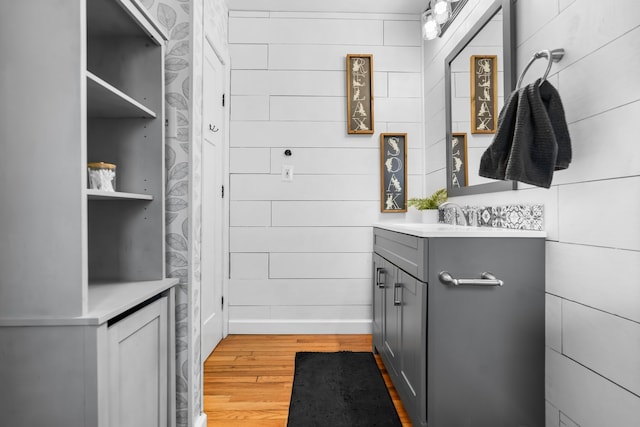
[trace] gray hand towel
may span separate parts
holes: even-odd
[[[539,79],[519,90],[512,93],[507,100],[498,118],[498,128],[492,143],[482,155],[479,172],[481,176],[497,179],[511,179],[546,188],[550,187],[554,171],[567,168],[571,160],[571,143],[563,107],[558,92],[549,82]]]

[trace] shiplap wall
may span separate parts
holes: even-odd
[[[637,142],[637,123],[640,113],[640,2],[629,0],[606,2],[591,0],[517,1],[517,64],[520,71],[536,50],[566,48],[565,58],[553,66],[550,82],[559,90],[565,109],[573,146],[573,161],[568,170],[555,173],[552,189],[546,190],[524,186],[518,191],[455,198],[458,203],[475,205],[515,203],[543,203],[545,207],[545,227],[548,233],[546,272],[547,304],[547,370],[546,377],[547,427],[572,426],[637,426],[640,422],[640,220],[640,146]],[[471,0],[449,32],[441,39],[425,45],[425,66],[427,189],[434,189],[445,184],[444,141],[444,100],[443,59],[488,6],[489,0]],[[543,74],[546,63],[539,60],[528,72],[524,84]]]
[[[327,333],[371,332],[372,222],[403,217],[403,214],[380,214],[379,139],[382,132],[408,133],[408,192],[410,197],[422,195],[424,176],[422,89],[422,56],[419,16],[398,14],[230,11],[229,36],[232,70],[231,82],[230,177],[230,258],[229,333]],[[374,54],[375,135],[348,135],[346,129],[346,57],[348,53]],[[294,166],[294,182],[282,182],[281,175],[282,165]],[[283,156],[286,148],[292,150],[292,157]]]

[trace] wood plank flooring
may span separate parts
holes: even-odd
[[[293,382],[295,353],[299,351],[372,351],[371,335],[229,335],[216,348],[204,364],[204,411],[208,416],[208,427],[286,427],[290,397]],[[380,368],[404,427],[412,425],[377,354],[376,359]]]

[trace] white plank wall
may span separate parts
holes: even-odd
[[[402,214],[380,214],[379,135],[384,132],[406,132],[408,136],[408,189],[410,197],[423,195],[424,170],[422,92],[422,53],[419,20],[417,15],[267,11],[230,11],[229,36],[231,58],[230,195],[231,199],[229,333],[294,333],[371,332],[372,222],[391,218],[403,218]],[[374,54],[375,135],[348,135],[346,131],[346,56],[349,52]],[[285,164],[293,166],[293,182],[283,182],[280,172]],[[292,156],[284,156],[285,149],[291,150]]]
[[[546,390],[548,427],[638,426],[640,422],[640,227],[640,144],[635,143],[640,106],[640,80],[636,77],[640,64],[640,2],[627,0],[605,3],[594,0],[517,1],[517,67],[520,71],[535,51],[562,47],[567,50],[564,59],[553,67],[550,81],[560,91],[572,138],[573,160],[568,170],[556,173],[550,190],[522,186],[523,190],[455,198],[459,204],[494,205],[516,203],[541,203],[545,205],[545,227],[548,233],[546,271],[547,305],[547,357]],[[445,184],[443,60],[465,32],[489,5],[490,0],[479,0],[468,4],[443,38],[425,44],[425,136],[427,192]],[[525,84],[541,75],[546,65],[541,61],[527,72]]]

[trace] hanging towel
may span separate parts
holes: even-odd
[[[550,187],[554,171],[568,168],[571,161],[571,143],[563,107],[557,90],[546,80],[539,79],[510,95],[499,115],[497,131],[491,144],[482,155],[479,172],[480,176],[496,179],[514,180],[546,188]]]

